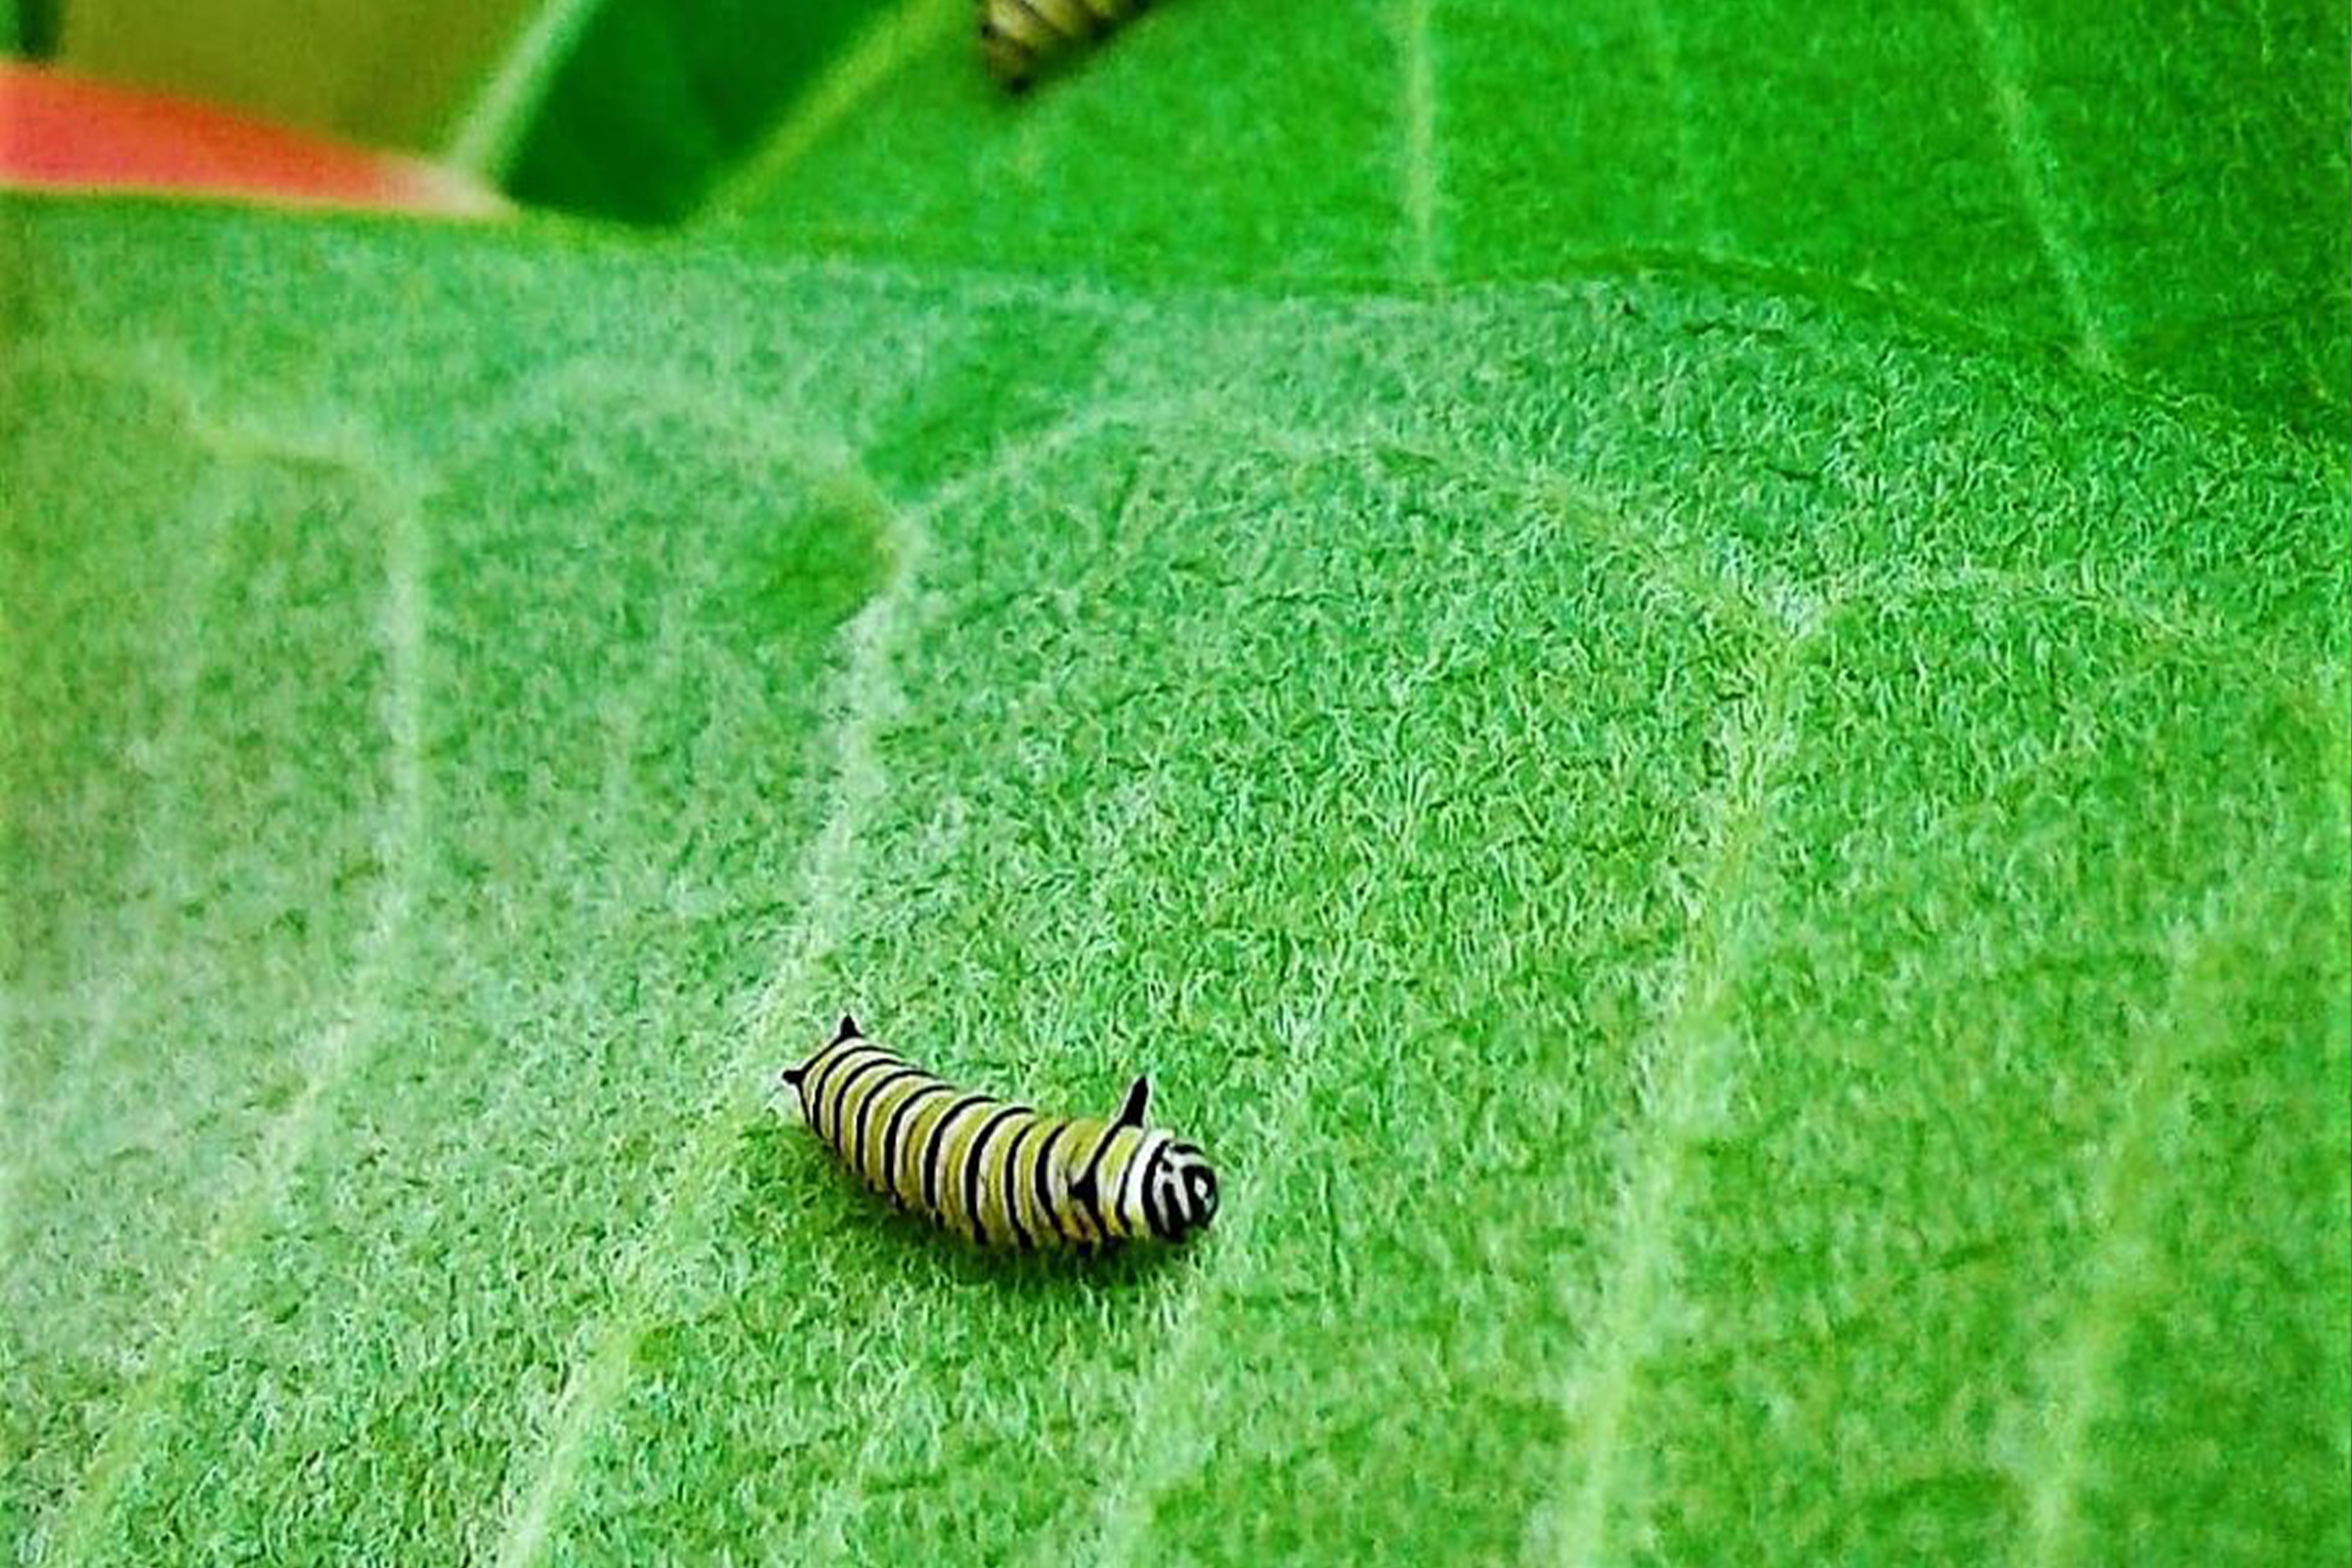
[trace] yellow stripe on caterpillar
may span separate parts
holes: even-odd
[[[1210,1223],[1218,1202],[1215,1171],[1198,1146],[1147,1125],[1150,1082],[1137,1076],[1118,1114],[1109,1120],[1049,1116],[992,1096],[958,1089],[869,1040],[847,1015],[830,1041],[783,1076],[810,1129],[869,1188],[977,1244],[1025,1248],[1066,1245],[1090,1250],[1130,1240],[1177,1241]]]
[[[979,33],[983,55],[992,73],[1010,91],[1026,87],[1040,72],[1117,28],[1148,4],[1150,0],[979,0]]]

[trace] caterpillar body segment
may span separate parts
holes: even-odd
[[[1150,0],[978,0],[981,48],[992,74],[1008,89],[1017,91],[1027,86],[1043,70],[1112,31],[1147,6]]]
[[[1050,1116],[996,1097],[953,1086],[864,1036],[846,1016],[831,1041],[783,1076],[809,1127],[870,1189],[975,1243],[990,1246],[1101,1248],[1131,1241],[1176,1241],[1208,1224],[1217,1207],[1216,1175],[1199,1147],[1148,1125],[1150,1084],[1135,1078],[1119,1112],[1111,1119]]]

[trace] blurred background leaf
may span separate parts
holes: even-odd
[[[1514,3],[1279,6],[1212,0],[1156,8],[1084,70],[1107,79],[1091,91],[1041,91],[1013,110],[976,67],[966,0],[441,0],[394,9],[368,0],[16,0],[0,12],[21,49],[84,71],[213,98],[289,122],[445,158],[540,207],[655,227],[702,218],[734,248],[1078,270],[1139,281],[1238,281],[1340,289],[1579,275],[1597,266],[1669,258],[1896,298],[2004,339],[2195,391],[2340,442],[2352,387],[2349,33],[2342,5],[2056,7],[2021,20],[1984,3],[1888,13],[1854,1],[1631,7]],[[1398,160],[1415,133],[1439,144],[1419,214],[1401,212]]]
[[[58,28],[58,0],[0,0],[0,51],[36,59],[45,57],[54,51]]]
[[[882,6],[878,0],[839,0],[780,7],[770,0],[611,0],[595,13],[522,140],[508,182],[514,195],[541,205],[642,221],[668,221],[687,216],[712,182],[750,151],[786,106],[807,91],[823,67]]]
[[[1544,0],[1428,5],[1417,46],[1393,6],[1265,7],[1244,0],[1189,0],[1155,10],[1087,69],[1107,79],[1083,92],[1048,92],[1007,114],[969,66],[961,33],[935,38],[902,62],[859,116],[754,159],[710,215],[736,242],[780,250],[1094,272],[1137,281],[1193,280],[1330,288],[1572,276],[1600,264],[1671,257],[1799,275],[1767,286],[1854,285],[1964,318],[1975,327],[2220,397],[2313,431],[2341,432],[2352,374],[2347,10],[2339,5],[2283,5],[2251,12],[2146,5],[2047,8],[2023,20],[1985,5],[1886,10],[1846,0],[1607,7]],[[1416,134],[1436,144],[1418,215],[1401,169]]]
[[[91,74],[185,93],[263,113],[290,125],[417,151],[434,149],[478,89],[485,69],[529,11],[529,0],[424,0],[395,7],[371,0],[182,0],[164,6],[145,0],[62,0],[62,25],[55,54],[58,63]]]

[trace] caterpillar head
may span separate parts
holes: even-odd
[[[1175,1242],[1208,1225],[1216,1213],[1218,1199],[1216,1175],[1203,1151],[1198,1145],[1159,1134],[1149,1148],[1138,1188],[1144,1220],[1154,1237]],[[1148,1079],[1138,1076],[1114,1124],[1145,1130],[1150,1095]]]
[[[1205,1228],[1215,1216],[1218,1200],[1216,1176],[1202,1150],[1188,1141],[1171,1141],[1154,1152],[1144,1173],[1143,1198],[1146,1218],[1154,1234],[1168,1241],[1180,1240],[1193,1231]]]

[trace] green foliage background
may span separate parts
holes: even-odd
[[[519,150],[509,179],[517,196],[559,208],[650,222],[670,222],[686,218],[727,171],[757,148],[771,120],[810,85],[883,8],[867,0],[819,5],[773,5],[735,0],[608,0],[595,9],[577,47],[559,70]]]
[[[918,1],[855,23],[691,224],[641,243],[540,218],[494,230],[91,201],[0,208],[0,980],[6,1548],[23,1562],[761,1560],[2273,1563],[2352,1550],[2352,978],[2349,974],[2344,18],[2319,7],[1832,10],[1168,4],[1071,78],[1008,107],[979,77],[962,5]],[[842,1009],[940,1068],[1062,1104],[1103,1104],[1136,1065],[1227,1167],[1228,1213],[1202,1247],[1101,1269],[971,1257],[875,1210],[764,1100],[773,1073]],[[709,161],[648,159],[646,211],[678,210]]]

